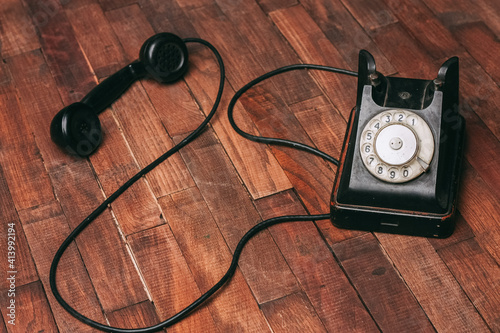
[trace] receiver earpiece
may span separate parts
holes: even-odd
[[[172,33],[159,33],[149,38],[142,46],[139,55],[139,59],[126,66],[100,83],[89,92],[80,102],[74,103],[64,108],[56,114],[51,123],[50,132],[52,140],[60,147],[71,154],[85,157],[93,153],[102,141],[102,132],[99,120],[97,115],[103,111],[121,96],[134,81],[146,77],[150,77],[161,83],[168,83],[176,81],[185,74],[188,64],[188,54],[186,45],[182,39]]]

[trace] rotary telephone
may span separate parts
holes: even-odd
[[[454,231],[453,219],[462,153],[465,121],[458,111],[459,74],[457,57],[450,58],[440,67],[436,80],[426,80],[391,77],[386,77],[376,71],[374,57],[363,49],[359,55],[358,82],[356,106],[350,116],[331,199],[331,219],[335,227],[432,237],[447,237]]]

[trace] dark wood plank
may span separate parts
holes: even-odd
[[[97,78],[102,78],[110,75],[126,65],[123,52],[114,33],[106,19],[100,5],[94,2],[73,0],[75,1],[68,1],[65,10],[68,19],[71,24],[77,40],[93,70]]]
[[[15,91],[11,88],[0,87],[0,106],[5,110],[9,110],[9,113],[3,112],[0,113],[0,140],[2,143],[2,148],[0,152],[0,162],[8,187],[16,208],[20,210],[46,203],[54,198],[52,187],[37,146],[26,118],[20,111],[20,107],[18,101]],[[21,150],[23,154],[19,153]]]
[[[44,23],[38,26],[41,39],[41,45],[46,59],[56,83],[57,87],[65,105],[79,101],[95,84],[95,77],[93,76],[92,69],[82,50],[69,20],[65,12],[59,2],[51,1],[51,14],[47,18]],[[44,12],[44,3],[36,0],[25,0],[29,13],[36,17],[37,13]]]
[[[324,326],[316,313],[307,296],[302,293],[296,293],[277,300],[268,302],[261,305],[262,310],[268,320],[273,332],[282,332],[286,333],[293,332],[327,332]]]
[[[269,229],[273,238],[280,248],[287,261],[322,322],[328,331],[340,331],[344,332],[357,331],[367,332],[378,331],[376,324],[358,297],[356,292],[341,269],[313,223],[305,221],[294,223],[286,223],[274,226]],[[285,215],[296,214],[305,214],[304,209],[295,195],[285,192],[280,194],[261,199],[256,202],[257,207],[264,219]]]
[[[293,6],[294,5],[298,4],[298,0],[257,0],[257,2],[261,7],[264,12],[268,13],[277,10]]]
[[[240,182],[234,168],[218,143],[212,131],[207,130],[195,141],[181,151],[182,156],[191,172],[200,191],[215,219],[217,224],[229,247],[233,252],[241,237],[260,220],[259,216],[245,189]],[[239,265],[258,302],[260,303],[281,297],[297,290],[297,282],[276,245],[272,240],[268,232],[262,232],[247,244],[240,260]],[[275,281],[279,281],[280,289],[276,288]],[[262,256],[263,251],[267,256]],[[177,141],[180,138],[173,138]]]
[[[307,63],[314,63],[341,68],[350,69],[348,65],[336,48],[331,43],[318,26],[301,6],[296,6],[269,14],[284,36],[292,46],[302,60]],[[350,110],[353,106],[353,97],[356,93],[355,80],[347,78],[342,75],[334,74],[321,71],[311,71],[311,74],[319,84],[331,101],[346,119],[348,119]],[[296,22],[302,22],[298,26]]]
[[[342,2],[366,31],[373,31],[378,29],[398,22],[397,18],[383,0],[366,1],[360,0],[355,0],[353,1],[342,1]]]
[[[67,220],[62,211],[58,202],[54,201],[48,204],[31,209],[20,211],[20,216],[33,257],[57,325],[61,332],[98,332],[77,320],[64,310],[55,299],[50,290],[49,279],[49,271],[52,260],[58,247],[70,231]],[[66,301],[85,316],[102,323],[106,322],[92,283],[79,251],[73,243],[64,254],[58,267],[57,276],[58,290]]]
[[[463,167],[462,184],[458,199],[458,207],[461,214],[467,221],[476,236],[477,242],[493,256],[498,263],[500,263],[500,222],[500,217],[498,213],[500,210],[500,204],[497,197],[492,194],[486,180],[482,179],[472,167],[466,162]]]
[[[2,22],[2,29],[0,29],[0,54],[4,59],[15,55],[39,48],[40,46],[36,33],[31,20],[24,9],[22,1],[18,0],[7,0],[2,3],[2,9],[0,12],[0,22]]]
[[[286,40],[284,40],[280,32],[270,19],[264,13],[255,1],[241,1],[237,2],[229,0],[218,0],[216,2],[221,10],[232,23],[251,53],[246,56],[253,56],[265,72],[267,72],[286,65],[297,63],[299,59],[293,49]],[[311,77],[302,75],[297,71],[286,73],[288,74],[274,77],[271,82],[276,88],[284,102],[289,105],[320,95],[322,91],[317,87],[316,83]],[[262,38],[265,34],[266,38]]]
[[[7,294],[2,292],[0,299],[2,303],[1,311],[5,320],[8,332],[31,332],[35,331],[57,332],[57,330],[52,313],[42,286],[40,282],[38,281],[16,288],[15,297],[8,299]],[[6,307],[11,306],[11,300],[14,300],[13,306],[15,307],[14,313]],[[12,314],[15,316],[9,317],[7,314]]]
[[[329,200],[335,175],[330,166],[321,158],[299,150],[272,146],[273,151],[304,204],[309,212],[315,214],[322,214],[329,211]],[[241,98],[242,104],[249,110],[249,114],[263,136],[291,139],[309,145],[313,145],[310,138],[296,118],[290,116],[291,111],[287,110],[286,106],[270,92],[263,89],[259,86],[251,90]],[[330,244],[360,234],[356,231],[342,230],[335,229],[330,221],[317,221],[319,226]]]
[[[495,136],[497,140],[500,140],[500,114],[491,111],[500,106],[500,89],[491,78],[477,62],[467,53],[460,55],[461,95],[462,100],[470,106],[472,110],[464,109],[464,116],[468,116],[467,120],[475,123],[479,123],[483,122]],[[480,131],[480,137],[488,137],[489,133],[486,131]],[[468,115],[472,111],[477,115]],[[494,154],[497,150],[491,150]]]
[[[125,308],[114,311],[106,315],[109,321],[110,325],[115,327],[132,328],[138,328],[147,327],[155,325],[160,322],[154,306],[150,301],[146,301],[140,303],[129,306]]]
[[[122,238],[121,233],[109,211],[106,211],[89,226],[76,241],[81,253],[101,303],[105,311],[111,311],[144,301],[147,297],[142,283]],[[88,171],[89,165],[84,162],[63,167],[51,175],[53,183],[64,213],[71,228],[76,227],[103,199],[102,189],[98,187],[92,174]]]
[[[397,271],[385,254],[377,240],[372,234],[366,234],[359,237],[341,242],[332,246],[334,252],[351,281],[379,327],[384,332],[434,332],[433,326]]]
[[[172,233],[168,226],[160,226],[131,235],[128,240],[137,262],[161,320],[168,318],[184,308],[200,296],[200,292],[195,282]],[[206,308],[202,308],[168,330],[169,332],[184,332],[193,330],[197,327],[203,327],[208,331],[216,331],[215,324],[210,313]]]
[[[439,250],[439,254],[443,259],[474,305],[486,322],[491,330],[495,332],[500,330],[500,315],[498,311],[500,308],[500,267],[486,251],[484,251],[475,239],[470,239]]]
[[[0,221],[2,221],[2,227],[0,230],[0,247],[5,255],[3,259],[0,263],[0,269],[4,272],[6,276],[14,275],[15,285],[20,286],[33,282],[39,279],[38,274],[33,261],[25,234],[17,213],[14,202],[9,192],[8,188],[2,168],[0,166]],[[11,282],[5,278],[0,281],[0,287],[3,290],[8,290]]]
[[[428,53],[432,57],[436,59],[448,58],[456,54],[461,47],[459,43],[455,40],[453,36],[425,4],[420,0],[405,1],[404,7],[397,0],[384,0],[387,5],[400,22]]]
[[[380,50],[377,45],[370,37],[360,24],[347,9],[340,0],[300,0],[301,4],[314,21],[316,23],[342,56],[351,69],[357,70],[358,64],[358,54],[360,49],[365,49],[372,53],[377,60],[377,70],[385,74],[391,74],[395,72],[395,69]],[[329,64],[335,67],[336,64]]]
[[[465,24],[451,28],[457,39],[467,50],[472,56],[484,69],[487,74],[495,81],[497,85],[500,85],[500,66],[494,57],[490,56],[499,52],[500,52],[500,42],[498,37],[482,22],[476,22],[478,23]]]
[[[427,239],[408,236],[377,234],[378,239],[419,303],[434,327],[438,331],[480,331],[485,332],[489,329],[465,293]]]
[[[203,292],[211,288],[225,273],[232,258],[231,253],[201,194],[198,189],[192,188],[160,199],[160,204],[170,227],[199,288]],[[246,331],[267,331],[267,324],[242,274],[238,271],[233,278],[207,305],[219,330],[223,332]]]
[[[125,7],[137,3],[137,0],[99,0],[100,5],[104,11],[108,11],[116,9]]]
[[[7,333],[7,329],[6,327],[2,316],[0,316],[0,333]]]
[[[29,124],[31,130],[34,136],[45,166],[50,173],[62,165],[73,163],[79,159],[65,153],[54,144],[50,137],[50,124],[53,117],[63,107],[56,84],[41,52],[37,50],[9,58],[7,62],[13,77],[13,81],[16,86],[22,112]]]

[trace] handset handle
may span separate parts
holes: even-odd
[[[102,112],[123,94],[131,84],[137,80],[146,76],[146,71],[143,64],[138,60],[131,63],[107,78],[91,90],[91,91],[80,101],[90,107],[98,114]]]

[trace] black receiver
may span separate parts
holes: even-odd
[[[188,61],[188,53],[184,41],[176,35],[169,33],[159,33],[149,38],[140,49],[139,59],[126,66],[100,83],[79,102],[69,105],[56,114],[51,123],[50,131],[52,140],[59,146],[71,154],[85,157],[93,153],[102,141],[102,132],[99,120],[97,115],[104,110],[123,94],[134,81],[146,77],[150,77],[161,83],[174,82],[183,76],[187,69]]]
[[[345,228],[433,237],[446,237],[452,233],[454,226],[453,220],[462,154],[465,121],[458,111],[459,67],[457,57],[450,58],[443,64],[435,80],[426,80],[386,77],[376,71],[375,61],[371,54],[362,49],[359,56],[357,104],[350,117],[331,200],[331,219],[335,226]]]

